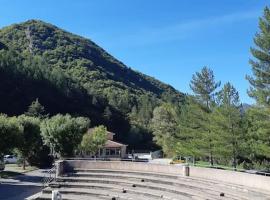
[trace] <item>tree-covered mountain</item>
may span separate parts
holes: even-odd
[[[131,69],[110,55],[103,49],[90,40],[73,34],[63,30],[55,26],[38,20],[30,20],[24,23],[11,25],[0,30],[0,77],[1,81],[0,90],[0,112],[12,115],[17,115],[25,112],[30,104],[38,98],[41,103],[49,114],[64,113],[89,117],[93,125],[100,124],[105,124],[109,130],[119,132],[118,139],[134,146],[141,144],[141,148],[151,142],[152,138],[150,128],[148,124],[152,117],[153,109],[163,102],[171,102],[179,105],[183,100],[183,94],[179,92],[172,87],[153,78]]]

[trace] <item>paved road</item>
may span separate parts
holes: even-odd
[[[34,170],[36,171],[29,172],[22,175],[17,176],[11,179],[0,179],[0,199],[3,200],[22,200],[29,196],[30,196],[41,191],[42,187],[42,180],[44,176],[45,174],[46,176],[46,170]]]

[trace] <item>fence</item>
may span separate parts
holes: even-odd
[[[56,180],[56,165],[54,165],[51,169],[50,168],[44,176],[43,179],[43,187],[46,188],[44,187],[48,186],[48,184]]]

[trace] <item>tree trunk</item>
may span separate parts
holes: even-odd
[[[213,159],[213,154],[211,150],[210,152],[209,161],[211,166],[215,165],[214,164]]]
[[[234,145],[233,150],[233,165],[235,172],[236,170],[237,165],[236,156],[236,150]]]
[[[26,166],[26,162],[24,157],[23,159],[23,170],[25,170]]]
[[[209,152],[210,150],[209,159],[210,165],[213,166],[214,165],[213,156],[212,144],[210,143],[212,142],[210,138],[209,143]],[[209,130],[209,132],[210,132],[210,131]]]

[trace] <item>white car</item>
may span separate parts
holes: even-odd
[[[5,154],[4,159],[5,164],[13,164],[17,163],[17,158],[15,156],[11,155],[6,155]]]

